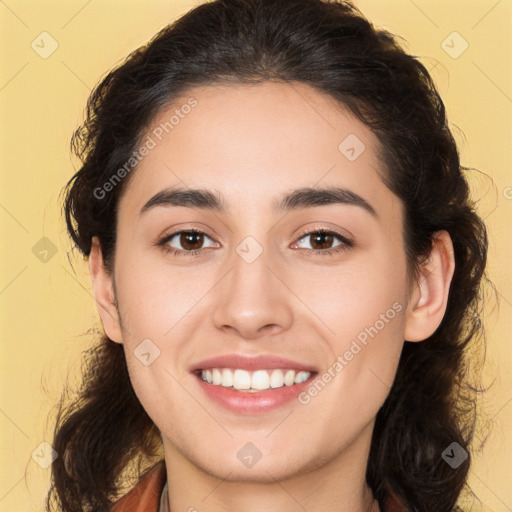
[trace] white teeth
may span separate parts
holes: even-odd
[[[233,387],[238,390],[247,389],[251,388],[251,378],[250,373],[244,370],[238,369],[234,371],[233,380]]]
[[[228,387],[233,386],[233,372],[229,369],[224,368],[222,371],[222,380],[221,384]]]
[[[295,371],[291,370],[288,370],[285,375],[284,378],[284,384],[288,386],[290,386],[294,384],[295,376]]]
[[[254,372],[251,378],[251,386],[253,389],[262,390],[270,388],[270,377],[267,371],[263,370],[259,370]]]
[[[273,388],[278,388],[283,386],[284,384],[284,376],[282,371],[280,370],[275,370],[271,373],[270,378],[270,387]]]
[[[217,385],[221,384],[222,378],[220,370],[216,368],[215,367],[212,371],[212,383],[216,385]]]
[[[310,376],[309,372],[301,371],[297,373],[295,377],[295,384],[299,384],[306,381],[309,377]]]
[[[252,372],[240,369],[233,370],[228,368],[214,368],[212,369],[202,370],[201,375],[202,380],[214,385],[218,385],[239,390],[258,391],[271,389],[298,384],[306,381],[312,374],[306,371],[297,371],[289,369],[281,369],[269,370],[263,369]]]

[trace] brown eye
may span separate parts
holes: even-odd
[[[203,246],[206,240],[212,241],[211,245],[206,247],[214,247],[215,245],[210,237],[201,231],[193,229],[183,230],[171,234],[163,238],[158,244],[160,246],[166,251],[174,254],[178,256],[193,256],[198,254],[203,251],[204,247]]]
[[[333,256],[354,246],[353,242],[341,234],[331,230],[323,229],[317,229],[302,234],[296,244],[298,248],[304,249],[308,253],[315,255],[331,255]],[[305,242],[309,242],[310,247],[304,246]],[[338,243],[335,242],[337,238]]]
[[[185,250],[195,250],[200,249],[204,241],[204,234],[196,232],[185,232],[185,231],[180,234],[179,238],[179,242]]]
[[[331,234],[323,232],[319,232],[315,233],[309,235],[312,245],[314,249],[329,249],[332,245],[335,237]]]

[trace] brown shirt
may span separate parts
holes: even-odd
[[[161,506],[161,500],[166,482],[166,467],[164,461],[160,461],[143,477],[135,487],[111,506],[110,512],[159,512],[167,509]],[[398,498],[392,496],[386,500],[385,506],[382,512],[407,512],[406,507],[401,504]]]
[[[141,479],[137,485],[111,506],[110,512],[159,512],[161,495],[166,482],[166,467],[164,461],[160,461]]]

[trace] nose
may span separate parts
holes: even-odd
[[[213,317],[215,327],[225,332],[248,340],[252,340],[271,335],[277,335],[281,332],[289,329],[293,321],[293,314],[291,304],[293,294],[287,286],[285,276],[280,275],[279,269],[270,268],[264,251],[255,261],[249,263],[235,253],[233,259],[233,267],[226,277],[219,285]]]

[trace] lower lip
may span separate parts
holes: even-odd
[[[202,380],[199,376],[196,376],[201,387],[210,399],[231,411],[244,414],[260,414],[275,409],[288,403],[297,398],[299,394],[307,388],[316,374],[313,373],[305,382],[288,386],[284,386],[263,391],[251,392],[238,391],[233,389],[211,384]]]

